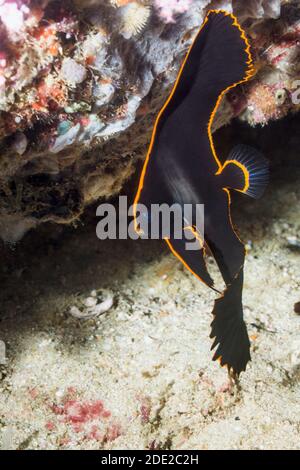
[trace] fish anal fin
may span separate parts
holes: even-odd
[[[246,145],[238,145],[233,149],[228,158],[218,172],[217,175],[221,177],[220,183],[224,188],[233,189],[246,194],[254,198],[260,198],[263,194],[269,181],[269,165],[267,160],[262,153],[255,149]]]

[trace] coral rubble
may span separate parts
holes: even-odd
[[[230,122],[232,118],[238,116],[252,125],[264,125],[299,109],[300,99],[295,99],[300,76],[300,6],[298,1],[262,0],[163,0],[77,0],[61,2],[54,0],[0,0],[0,235],[4,241],[18,241],[29,228],[49,220],[59,223],[68,223],[78,218],[87,204],[101,197],[109,197],[119,192],[124,182],[133,173],[137,159],[144,156],[154,118],[165,99],[176,77],[181,61],[209,8],[224,8],[235,13],[251,38],[257,74],[251,82],[228,93],[224,100],[214,124],[215,129]]]

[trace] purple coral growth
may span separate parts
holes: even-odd
[[[175,23],[174,15],[186,12],[191,5],[193,0],[155,0],[154,3],[155,8],[158,10],[160,16],[164,22],[169,23]]]

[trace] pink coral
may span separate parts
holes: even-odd
[[[187,11],[192,4],[192,0],[155,0],[154,3],[155,8],[158,10],[160,16],[164,22],[169,23],[175,23],[174,15],[178,13],[183,13]]]

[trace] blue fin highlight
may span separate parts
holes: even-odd
[[[228,160],[233,160],[244,166],[248,174],[249,179],[248,183],[249,185],[247,189],[243,191],[246,194],[253,198],[258,199],[263,195],[268,184],[269,180],[269,163],[262,153],[254,148],[246,145],[237,145],[232,151],[229,156]]]

